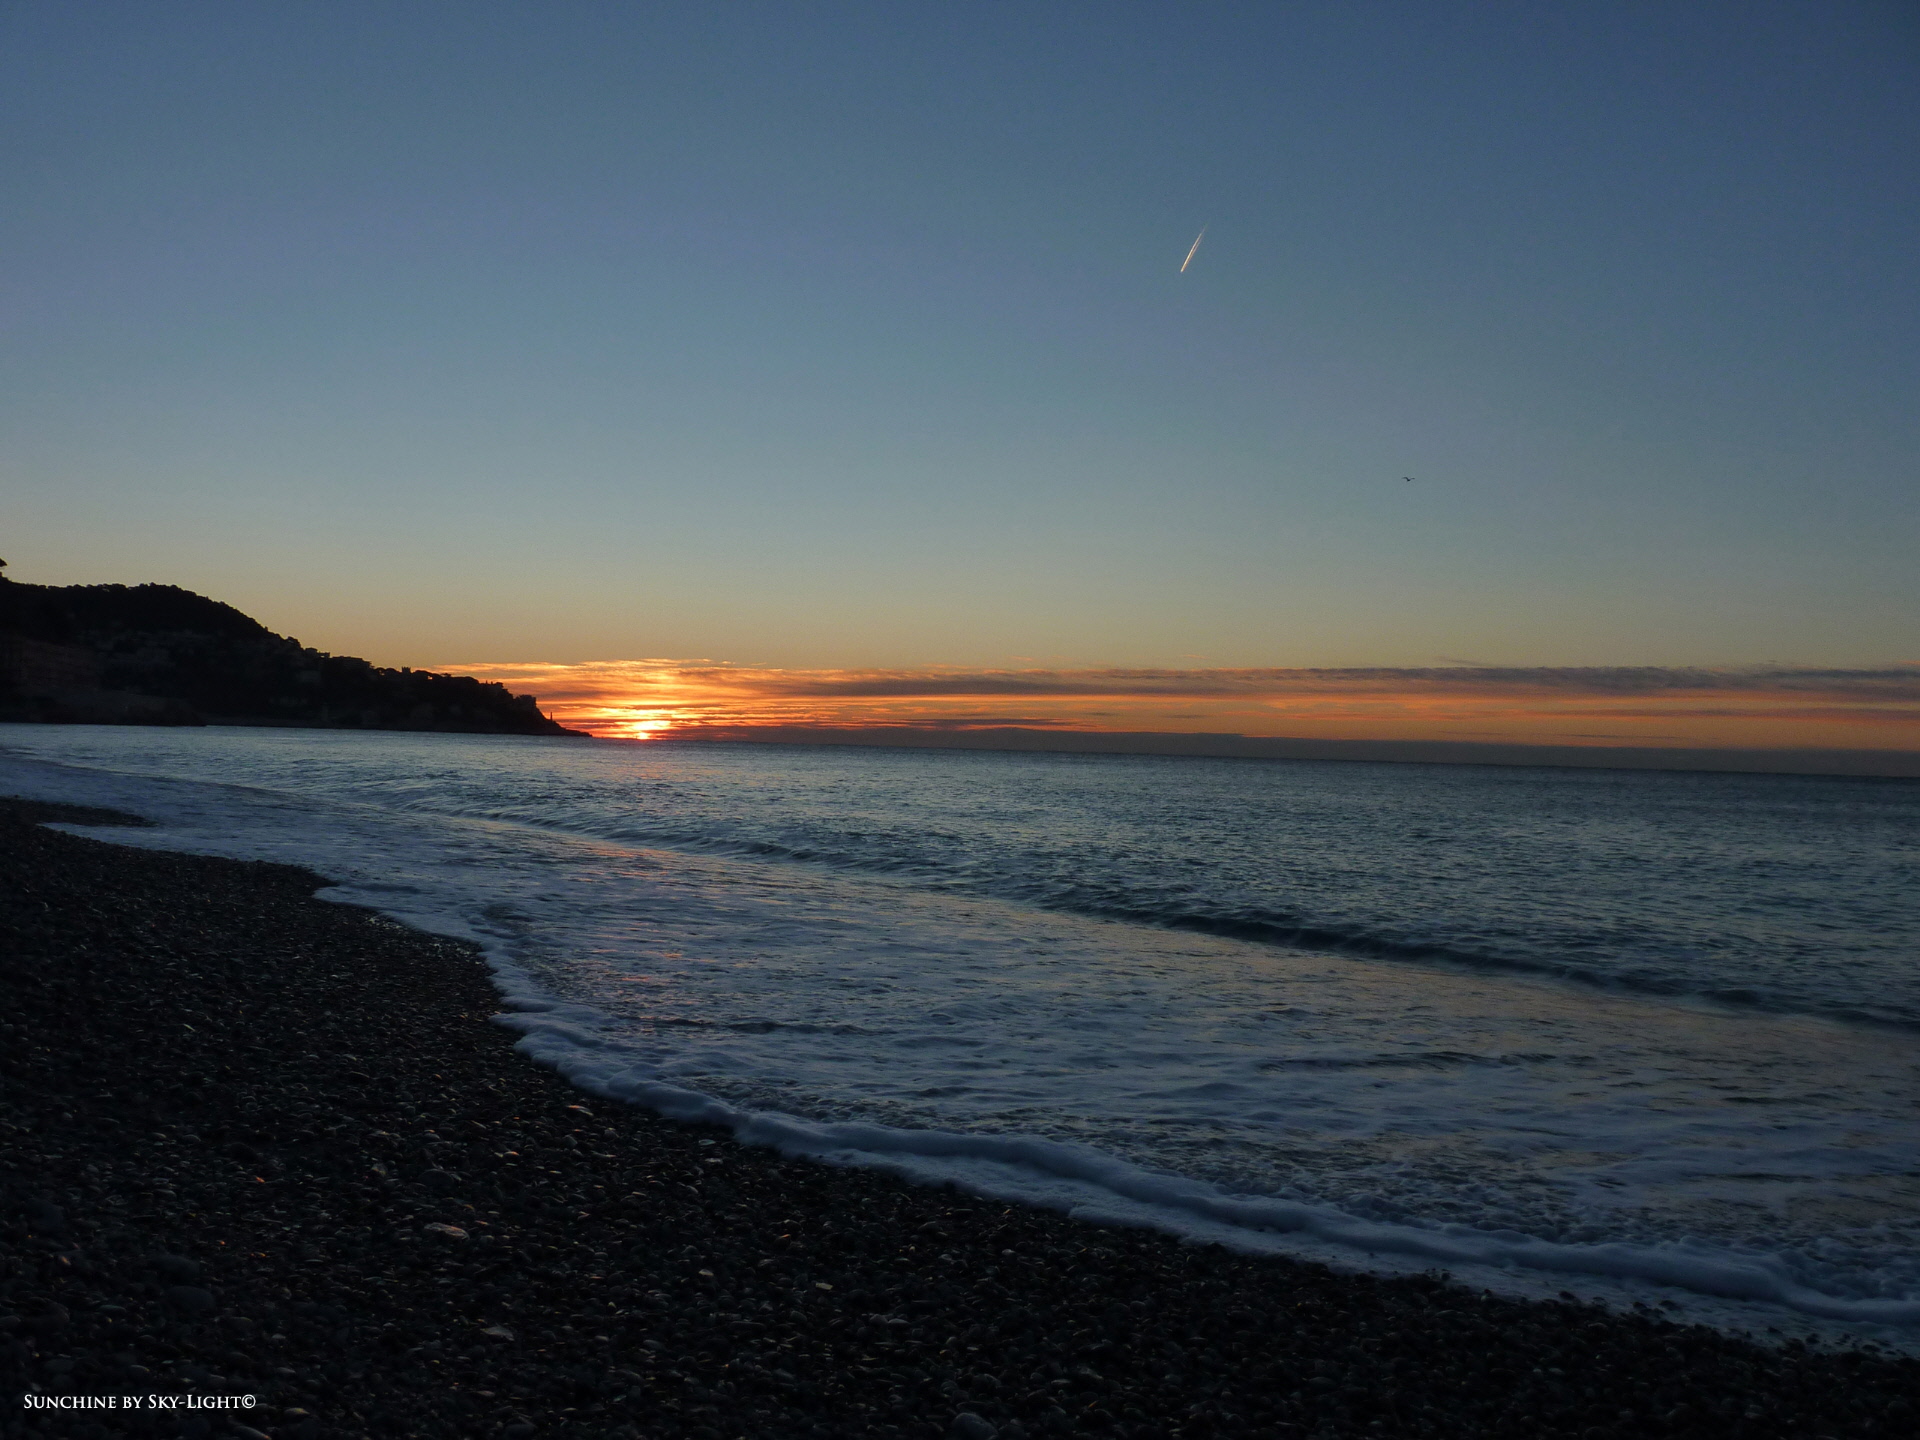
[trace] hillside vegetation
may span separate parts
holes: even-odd
[[[100,693],[170,702],[161,712],[170,721],[545,735],[578,735],[541,714],[536,699],[472,677],[376,666],[360,658],[324,653],[277,634],[233,607],[175,586],[106,584],[53,587],[10,582],[0,575],[0,639],[13,638],[15,652],[26,654],[0,682],[8,685],[6,713],[16,719],[101,719]],[[35,680],[34,657],[50,653],[20,640],[84,652],[98,664],[95,698]]]

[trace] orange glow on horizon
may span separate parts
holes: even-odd
[[[1428,669],[972,670],[941,666],[907,670],[781,670],[734,666],[707,661],[637,660],[573,664],[473,664],[443,667],[539,693],[543,707],[570,726],[609,738],[649,739],[792,727],[914,729],[932,734],[971,730],[1198,733],[1289,739],[1455,741],[1556,745],[1920,751],[1920,664],[1903,663],[1870,670],[1515,667],[1439,667]]]
[[[588,716],[564,718],[561,722],[577,729],[587,729],[599,737],[647,740],[670,731],[674,723],[673,715],[653,710],[634,713],[625,707],[608,706],[598,708]]]

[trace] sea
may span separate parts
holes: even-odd
[[[131,810],[156,827],[89,831],[120,844],[303,864],[333,882],[320,894],[484,947],[520,1050],[596,1096],[727,1128],[747,1143],[1237,1248],[1378,1273],[1433,1273],[1503,1295],[1576,1297],[1778,1339],[1920,1347],[1920,782],[1831,777],[310,731],[9,726],[0,729],[0,792]]]

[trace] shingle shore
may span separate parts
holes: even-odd
[[[483,963],[468,949],[311,896],[320,879],[292,868],[139,851],[35,828],[42,819],[106,818],[66,807],[0,802],[0,1435],[267,1434],[277,1437],[832,1437],[1207,1436],[1712,1437],[1910,1435],[1920,1411],[1920,1361],[1859,1352],[1774,1351],[1643,1315],[1495,1299],[1427,1279],[1379,1280],[1231,1253],[748,1150],[717,1133],[594,1101],[513,1053]],[[28,1387],[46,1395],[254,1395],[251,1410],[29,1411]]]

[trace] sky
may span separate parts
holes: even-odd
[[[1029,723],[1042,728],[1484,734],[1587,742],[1920,745],[1920,13],[1904,3],[900,4],[97,3],[0,0],[0,550],[20,581],[174,583],[226,601],[313,646],[393,664],[532,677],[604,723]],[[1618,674],[1671,672],[1629,703]]]
[[[1782,763],[1734,767],[1920,775],[1920,665],[1823,669],[1804,667],[1609,667],[1135,668],[990,670],[929,666],[893,670],[762,668],[653,660],[563,665],[475,664],[457,669],[542,698],[553,717],[602,737],[922,744],[1087,749],[1086,734],[1126,735],[1128,750],[1165,753],[1292,754],[1285,747],[1250,750],[1230,738],[1249,736],[1335,741],[1661,750],[1766,752]],[[1473,758],[1437,749],[1424,758]],[[1881,758],[1863,770],[1857,759],[1866,752]],[[1815,762],[1810,751],[1837,752]]]

